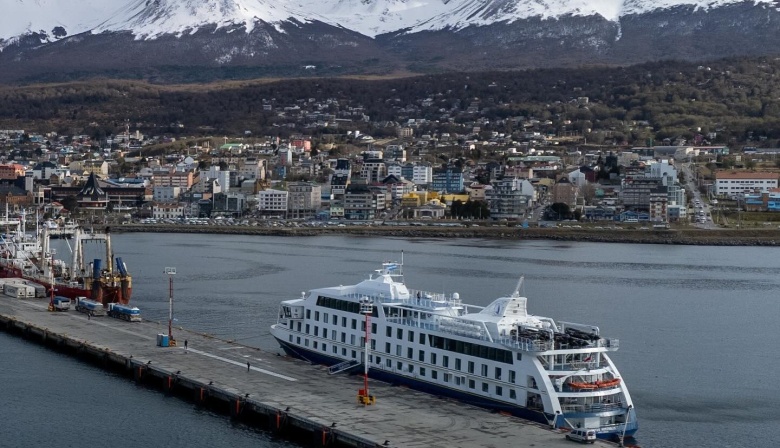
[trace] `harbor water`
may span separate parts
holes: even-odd
[[[307,289],[359,282],[385,261],[404,261],[405,282],[412,288],[459,294],[464,302],[483,305],[514,290],[521,275],[525,276],[522,293],[529,298],[529,313],[598,326],[604,336],[620,339],[620,350],[611,355],[631,391],[640,424],[636,442],[643,447],[756,447],[780,430],[780,383],[774,380],[780,365],[774,346],[780,335],[776,320],[780,313],[780,280],[779,249],[764,247],[722,247],[445,239],[405,239],[340,236],[295,237],[171,234],[116,234],[112,240],[115,253],[123,258],[133,276],[133,304],[141,309],[145,319],[164,321],[168,319],[168,280],[164,267],[174,267],[174,327],[180,326],[272,351],[279,350],[269,333],[281,300],[296,298]],[[70,429],[81,416],[97,416],[94,428],[70,432],[66,442],[58,430],[0,432],[0,446],[104,446],[98,434],[105,425],[117,424],[129,428],[121,446],[289,446],[262,433],[231,424],[227,418],[202,412],[192,405],[137,387],[127,380],[6,335],[0,335],[0,393],[12,400],[0,410],[4,428],[48,427],[49,421],[61,415]]]

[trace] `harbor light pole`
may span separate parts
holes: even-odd
[[[373,311],[373,305],[370,298],[366,297],[362,297],[360,300],[360,313],[365,315],[365,343],[364,366],[364,388],[358,391],[358,402],[365,405],[371,405],[375,403],[375,397],[369,394],[368,379],[369,360],[370,348],[370,317]]]
[[[169,309],[168,332],[169,342],[171,346],[175,346],[175,341],[172,336],[173,305],[173,277],[176,273],[176,267],[165,267],[164,271],[169,277]]]

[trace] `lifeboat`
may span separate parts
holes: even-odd
[[[621,380],[620,378],[614,378],[614,379],[592,382],[571,382],[567,384],[573,389],[586,390],[592,390],[609,388],[614,387],[620,384]]]

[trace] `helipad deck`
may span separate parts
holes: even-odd
[[[31,340],[62,348],[103,362],[106,368],[117,369],[134,376],[137,380],[205,405],[216,406],[234,416],[269,430],[307,435],[306,445],[376,447],[380,446],[442,448],[465,447],[571,447],[574,443],[565,440],[563,434],[540,425],[457,402],[375,381],[371,381],[371,393],[378,399],[374,406],[359,405],[356,396],[363,378],[344,374],[328,375],[327,368],[178,328],[174,333],[180,346],[165,348],[156,346],[157,334],[167,333],[167,326],[149,322],[132,323],[106,317],[92,317],[74,311],[49,313],[46,300],[29,301],[0,296],[0,329],[21,334]],[[597,445],[608,446],[612,444],[598,441]],[[188,340],[188,350],[183,347],[184,339]]]

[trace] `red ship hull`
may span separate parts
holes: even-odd
[[[92,300],[98,300],[104,304],[112,303],[129,304],[132,293],[132,286],[128,283],[123,286],[97,285],[95,289],[100,297],[94,297],[93,288],[86,288],[79,286],[74,286],[63,283],[55,283],[54,294],[72,299],[79,297],[85,297]],[[0,266],[0,278],[19,278],[44,286],[49,292],[51,288],[51,282],[24,275],[20,269],[14,267]]]

